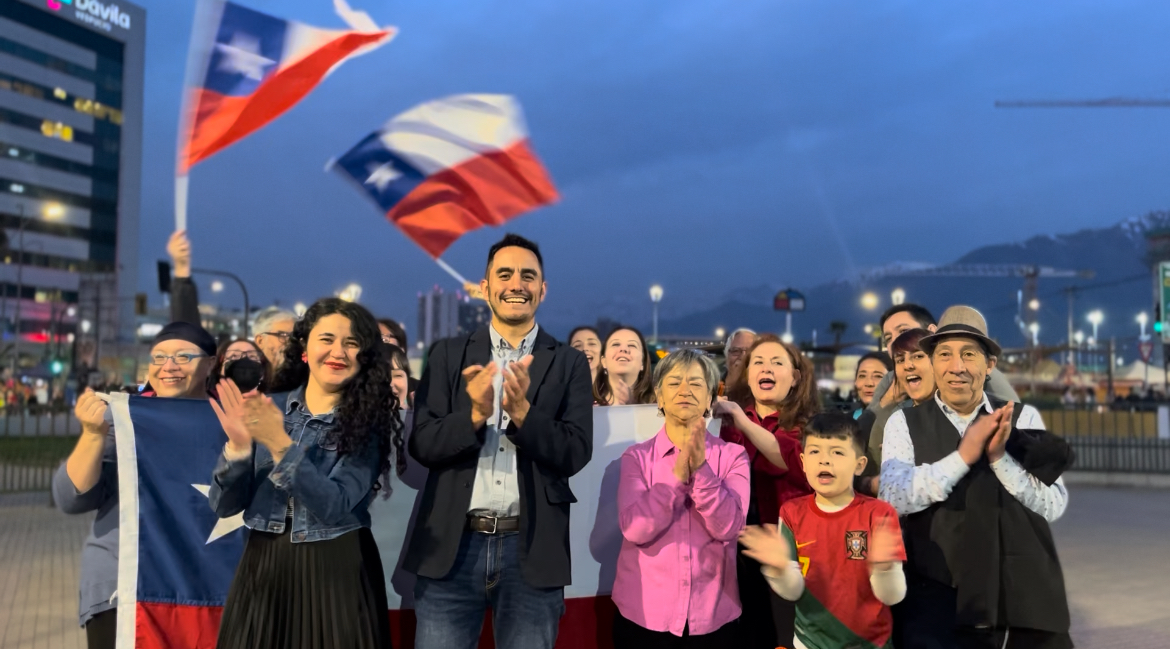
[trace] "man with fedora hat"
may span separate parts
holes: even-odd
[[[985,319],[972,307],[958,306],[946,310],[935,332],[920,342],[931,358],[937,389],[934,400],[894,413],[886,424],[879,496],[893,505],[904,519],[908,593],[901,611],[901,649],[978,647],[1056,649],[1073,647],[1068,634],[1069,616],[1061,569],[1048,525],[1064,513],[1068,496],[1059,474],[1071,464],[1072,453],[1063,441],[1047,432],[1036,408],[990,397],[984,388],[1002,350],[988,335]]]

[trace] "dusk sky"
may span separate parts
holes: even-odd
[[[544,309],[568,309],[613,300],[643,300],[654,281],[666,287],[665,313],[692,310],[742,285],[812,286],[861,268],[899,261],[946,263],[980,245],[1095,227],[1170,206],[1170,109],[997,110],[996,99],[1170,98],[1166,37],[1170,5],[1152,1],[966,2],[738,0],[731,2],[614,0],[350,0],[379,22],[402,30],[391,44],[347,63],[275,123],[193,169],[189,220],[196,266],[232,270],[245,278],[254,304],[306,302],[356,281],[364,287],[363,304],[415,327],[416,294],[434,285],[458,288],[432,261],[383,218],[366,198],[323,166],[392,116],[421,102],[468,91],[514,94],[525,108],[534,146],[559,186],[562,201],[513,221],[509,228],[541,243],[550,291]],[[140,285],[157,300],[154,266],[173,227],[173,175],[177,121],[194,0],[140,0],[148,15]],[[322,27],[342,28],[329,0],[239,0],[250,8]],[[504,231],[483,229],[458,240],[444,258],[470,278],[480,278],[487,249]],[[241,304],[229,285],[222,304]]]

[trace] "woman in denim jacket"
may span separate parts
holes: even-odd
[[[220,403],[212,402],[229,440],[211,479],[210,504],[221,518],[243,513],[250,534],[226,601],[217,644],[220,649],[249,648],[309,649],[343,647],[383,649],[390,646],[385,582],[377,548],[371,534],[368,507],[376,489],[387,486],[392,449],[400,473],[404,468],[402,429],[398,404],[392,393],[389,365],[382,356],[380,330],[371,313],[356,304],[333,298],[317,301],[295,326],[274,384],[275,395],[242,394],[228,379],[219,383]]]

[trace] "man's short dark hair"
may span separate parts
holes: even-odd
[[[907,313],[924,329],[937,325],[937,322],[932,314],[925,308],[919,305],[910,303],[905,303],[898,305],[892,306],[883,313],[879,321],[879,330],[884,330],[884,325],[888,319],[899,313]]]
[[[389,332],[389,336],[397,340],[401,349],[408,350],[408,340],[407,335],[402,325],[393,319],[384,318],[377,320],[378,324],[385,326]]]
[[[833,411],[816,414],[805,426],[802,432],[802,448],[809,437],[850,441],[858,456],[865,455],[867,440],[863,438],[861,428],[851,414]]]
[[[518,247],[531,251],[537,259],[542,276],[543,274],[543,259],[541,253],[537,244],[519,235],[512,233],[507,233],[500,241],[496,243],[490,248],[487,263],[487,272],[490,273],[494,258],[501,249],[508,247]]]

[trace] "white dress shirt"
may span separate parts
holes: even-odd
[[[518,362],[532,351],[540,327],[536,324],[516,349],[495,330],[493,326],[489,325],[492,353],[492,358],[499,370],[493,379],[494,401],[493,413],[486,423],[485,440],[480,452],[470,505],[469,512],[479,515],[507,517],[518,516],[520,503],[515,446],[502,431],[506,431],[511,421],[510,417],[502,407],[504,369],[511,363]]]
[[[915,454],[904,410],[890,416],[886,424],[879,491],[879,497],[888,502],[903,516],[924,510],[935,503],[944,501],[958,482],[971,470],[957,450],[935,463],[915,465]],[[1006,490],[1026,507],[1051,522],[1057,520],[1066,510],[1068,495],[1061,478],[1049,487],[1029,473],[1009,454],[1005,454],[1001,459],[991,464],[991,468]],[[962,437],[981,408],[988,413],[995,412],[985,392],[981,406],[968,416],[961,415],[942,402],[936,391],[935,401]],[[1020,414],[1015,427],[1019,429],[1045,429],[1044,421],[1033,406],[1017,404]]]

